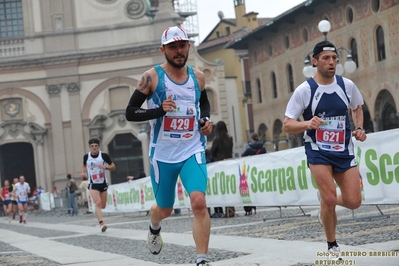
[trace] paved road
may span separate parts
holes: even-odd
[[[54,216],[32,213],[28,217],[28,224],[24,225],[13,220],[10,225],[5,217],[0,217],[0,265],[18,266],[23,265],[40,266],[67,265],[71,266],[126,265],[177,265],[181,266],[194,265],[195,249],[191,235],[192,216],[184,209],[181,216],[173,216],[163,221],[162,234],[165,244],[162,254],[156,256],[152,255],[144,248],[148,225],[148,218],[145,213],[105,215],[104,219],[109,227],[106,233],[101,233],[97,222],[92,214],[84,214],[77,216]],[[257,215],[245,216],[243,211],[239,211],[237,217],[212,219],[212,232],[208,257],[214,266],[229,265],[271,265],[286,266],[326,265],[326,257],[321,255],[326,249],[325,239],[323,229],[317,219],[318,207],[307,207],[303,209],[309,216],[292,217],[301,215],[299,208],[282,208],[281,213],[285,219],[275,219],[281,216],[278,208],[258,208]],[[389,218],[384,217],[359,220],[351,219],[353,215],[357,218],[377,216],[380,214],[375,206],[362,206],[354,213],[345,209],[339,208],[338,242],[346,255],[343,265],[392,266],[399,266],[399,205],[379,206],[384,214],[390,214]]]

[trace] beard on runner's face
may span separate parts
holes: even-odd
[[[183,54],[179,54],[174,56],[172,59],[165,54],[165,57],[168,63],[172,65],[173,67],[178,68],[183,68],[185,66],[188,59],[188,56]],[[182,58],[184,59],[182,63],[178,63],[173,61],[175,59],[180,59]]]

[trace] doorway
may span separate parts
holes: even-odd
[[[17,143],[10,143],[4,144],[0,146],[0,171],[1,183],[3,186],[4,180],[8,179],[12,183],[13,178],[19,178],[22,174],[25,178],[25,180],[30,186],[32,192],[37,185],[36,179],[34,159],[33,148],[32,144],[23,142],[19,142]]]
[[[120,183],[127,182],[127,176],[137,176],[138,172],[144,171],[143,162],[143,154],[141,141],[136,138],[133,134],[129,133],[115,135],[114,139],[108,144],[108,149],[111,160],[116,164],[116,170],[111,172],[112,184],[116,184]]]

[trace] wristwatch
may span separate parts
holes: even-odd
[[[201,123],[201,127],[205,125],[206,121],[212,122],[211,121],[209,117],[204,117],[200,118],[205,122],[202,124]]]
[[[363,127],[358,127],[354,130],[360,130],[364,132],[365,131]]]

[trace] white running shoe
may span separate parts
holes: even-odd
[[[336,246],[334,246],[328,250],[329,254],[329,260],[342,260],[340,249],[340,247]]]
[[[153,235],[149,230],[148,234],[146,248],[154,255],[156,255],[160,253],[163,247],[163,241],[160,235],[161,234],[155,235]]]
[[[9,218],[8,221],[9,224],[11,224],[11,218]]]
[[[100,225],[101,231],[101,232],[105,232],[107,230],[107,226],[103,223]]]
[[[319,223],[323,226],[323,223],[321,217],[321,205],[322,199],[321,201],[320,191],[318,191],[317,194],[318,199],[320,203],[320,207],[318,213],[318,219]]]

